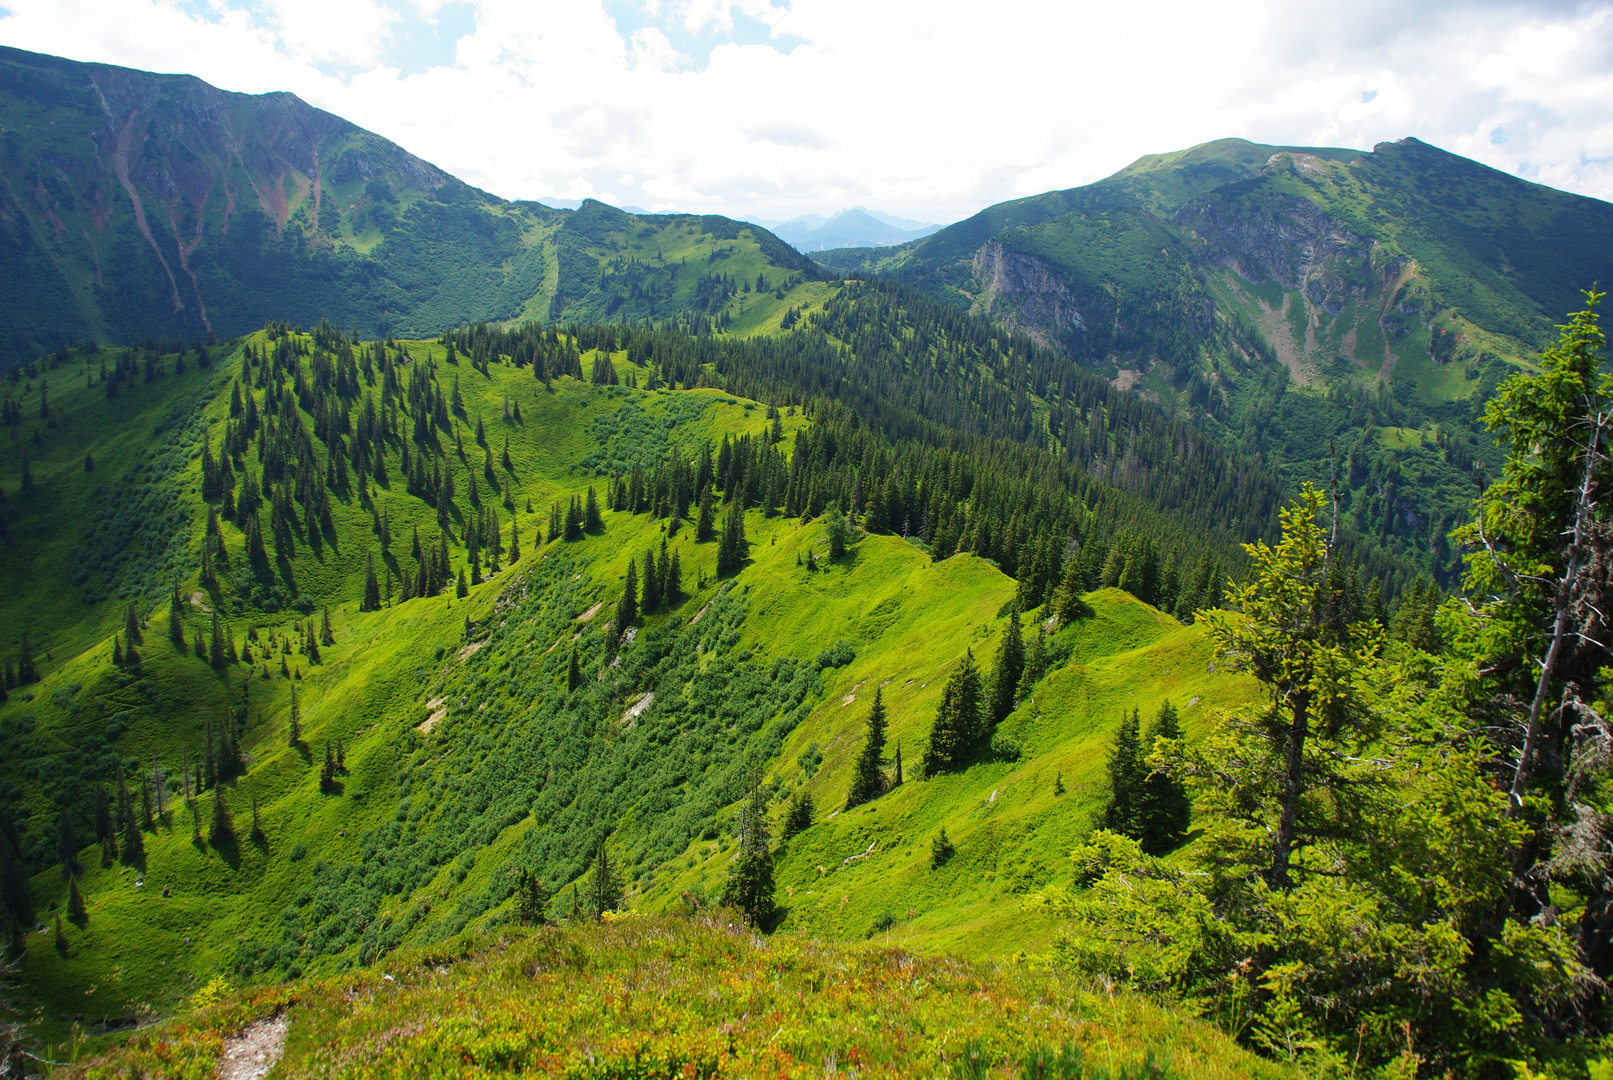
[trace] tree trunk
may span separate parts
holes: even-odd
[[[1291,853],[1296,839],[1297,807],[1302,791],[1302,777],[1304,746],[1308,733],[1309,690],[1295,695],[1285,763],[1285,772],[1282,793],[1282,809],[1273,845],[1272,887],[1287,890],[1291,885],[1289,872]]]

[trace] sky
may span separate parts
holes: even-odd
[[[1360,147],[1411,136],[1540,183],[1613,201],[1613,1],[1512,3],[1499,0],[1252,0],[1116,3],[1111,0],[352,0],[0,0],[0,44],[78,59],[195,75],[224,89],[250,93],[286,90],[382,135],[472,184],[507,198],[597,198],[619,205],[780,220],[858,205],[922,221],[949,223],[995,202],[1098,180],[1140,157],[1233,135],[1268,144]]]

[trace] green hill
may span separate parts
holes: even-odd
[[[0,317],[9,329],[0,346],[0,367],[87,337],[126,345],[147,337],[180,341],[234,338],[280,318],[311,326],[323,318],[370,335],[420,336],[465,323],[508,319],[581,320],[699,317],[724,322],[768,309],[778,286],[814,273],[811,262],[759,227],[719,217],[661,215],[638,218],[590,200],[575,212],[497,198],[461,182],[388,141],[283,92],[254,96],[223,92],[193,77],[161,75],[4,49],[0,51],[0,121],[8,134],[0,153]]]
[[[4,482],[3,651],[15,684],[26,649],[40,674],[0,703],[10,847],[29,869],[39,928],[26,933],[24,976],[46,1038],[175,1008],[219,970],[238,980],[294,978],[374,963],[401,947],[490,932],[510,920],[523,870],[551,883],[556,917],[574,911],[601,841],[622,869],[628,906],[647,913],[715,903],[735,847],[735,809],[752,775],[762,780],[776,824],[797,791],[818,799],[818,821],[779,853],[783,934],[860,941],[873,932],[918,951],[989,957],[1048,949],[1061,923],[1028,903],[1038,890],[1070,880],[1066,852],[1094,822],[1109,731],[1124,709],[1176,699],[1192,725],[1212,705],[1246,699],[1252,685],[1208,673],[1202,632],[1101,582],[1104,551],[1133,552],[1165,604],[1193,604],[1191,550],[1235,564],[1235,539],[1263,529],[1273,492],[1222,524],[1229,504],[1176,490],[1186,477],[1229,464],[1151,411],[1110,406],[1128,468],[1104,482],[1031,442],[946,433],[944,411],[921,422],[891,393],[863,419],[840,403],[777,383],[787,357],[865,379],[902,360],[866,332],[908,319],[968,376],[979,401],[1026,347],[894,305],[897,295],[802,282],[785,295],[802,329],[761,340],[584,327],[577,335],[472,328],[434,341],[356,342],[324,325],[307,334],[280,327],[185,354],[81,348],[14,377],[15,439],[0,442]],[[896,739],[914,770],[945,680],[969,649],[989,667],[1015,599],[1044,610],[1025,622],[1028,639],[1046,621],[1050,673],[1000,728],[1001,752],[964,773],[901,786],[878,802],[839,813],[872,685],[882,685]],[[643,569],[680,565],[681,594],[642,614],[619,647],[615,611],[630,560]],[[744,505],[749,554],[739,572],[718,574],[718,541],[700,539],[698,491],[711,492],[714,518]],[[1072,531],[1085,553],[1068,572],[1096,588],[1062,625],[1051,603]],[[59,867],[65,819],[88,913],[55,932],[69,895]],[[557,539],[552,518],[593,491],[601,524]],[[861,505],[846,554],[831,557],[831,521]],[[958,854],[932,871],[929,841],[945,825]],[[775,387],[774,406],[704,382]],[[857,353],[815,353],[826,331],[858,341]],[[460,574],[502,568],[456,597]],[[233,819],[233,836],[213,834],[220,799]],[[139,849],[117,823],[122,789]],[[363,610],[372,559],[379,610]],[[169,640],[176,594],[181,642]],[[1024,404],[1044,418],[1057,400]],[[140,632],[129,660],[131,606]]]
[[[1291,484],[1340,475],[1352,527],[1453,583],[1459,558],[1443,537],[1469,511],[1474,466],[1493,475],[1500,459],[1479,426],[1484,403],[1504,377],[1550,341],[1562,313],[1580,307],[1579,290],[1613,278],[1613,206],[1514,178],[1410,138],[1371,151],[1265,146],[1232,139],[1146,157],[1099,183],[996,205],[929,237],[894,248],[816,253],[817,260],[838,271],[883,273],[1040,340],[1122,384],[1187,413],[1225,444],[1258,457]]]

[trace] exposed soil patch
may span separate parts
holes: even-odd
[[[218,1080],[260,1080],[273,1068],[283,1049],[289,1024],[285,1013],[250,1024],[237,1035],[226,1040],[217,1071]]]

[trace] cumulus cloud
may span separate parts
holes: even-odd
[[[210,8],[168,0],[8,0],[0,40],[18,47],[157,70],[190,72],[232,91],[288,90],[393,139],[468,181],[507,197],[607,195],[636,205],[780,218],[860,204],[923,220],[951,221],[993,201],[1097,180],[1140,156],[1231,135],[1277,144],[1361,147],[1410,135],[1543,183],[1610,199],[1613,186],[1613,1],[1347,0],[1047,4],[1025,0],[868,3],[857,0],[474,0],[474,21],[444,62],[409,71],[387,64],[387,43],[419,20],[434,19],[446,0],[209,0]]]

